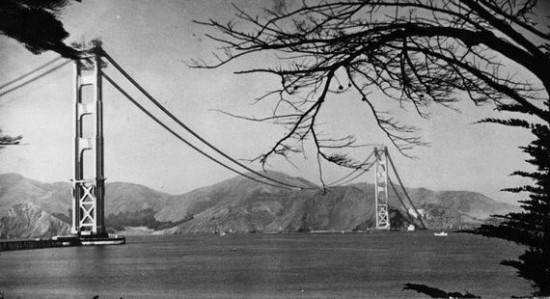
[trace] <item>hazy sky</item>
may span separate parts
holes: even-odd
[[[192,128],[207,139],[236,158],[252,158],[268,150],[285,131],[279,127],[230,118],[211,110],[218,109],[259,117],[269,115],[274,102],[251,106],[253,99],[276,87],[280,79],[267,75],[233,75],[233,71],[247,68],[266,61],[260,57],[239,60],[220,69],[210,70],[189,69],[183,62],[192,58],[210,59],[215,45],[204,36],[205,28],[192,23],[193,19],[214,19],[227,20],[232,17],[230,1],[183,1],[87,0],[67,6],[61,17],[70,36],[68,42],[101,38],[107,52],[152,94]],[[393,106],[387,108],[422,129],[421,134],[432,146],[415,148],[411,153],[419,158],[414,160],[402,157],[390,146],[390,150],[406,185],[412,187],[424,187],[436,190],[468,190],[480,192],[494,198],[511,202],[523,198],[497,190],[526,182],[508,175],[514,170],[526,169],[525,156],[516,146],[528,144],[532,137],[528,131],[493,125],[471,125],[476,121],[491,114],[492,106],[480,108],[465,100],[457,106],[462,114],[434,105],[430,120],[419,119],[412,111],[401,111]],[[108,182],[119,181],[139,183],[164,192],[179,194],[235,176],[231,172],[206,159],[176,139],[142,114],[105,82],[105,172]],[[66,67],[22,89],[0,98],[0,126],[6,133],[24,136],[24,145],[0,150],[0,173],[16,172],[33,179],[46,182],[67,181],[73,176],[73,127],[72,66]],[[331,95],[322,114],[323,130],[339,136],[354,132],[360,143],[389,143],[374,123],[366,106],[351,94]],[[0,35],[0,84],[57,57],[52,52],[34,56],[15,41]],[[312,155],[305,160],[299,155],[293,159],[298,169],[279,159],[270,160],[270,169],[283,171],[318,183],[317,167]],[[350,171],[328,166],[324,169],[326,182],[340,178]],[[270,5],[270,1],[236,1],[248,10]],[[124,86],[129,87],[111,66],[104,70]],[[367,148],[352,152],[360,160],[372,150]],[[371,172],[358,181],[373,182],[373,176]],[[129,89],[130,93],[137,96],[137,91]]]

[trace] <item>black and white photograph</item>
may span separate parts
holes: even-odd
[[[0,0],[0,299],[33,298],[550,298],[550,1],[527,0]]]

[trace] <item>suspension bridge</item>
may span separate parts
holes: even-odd
[[[94,42],[89,48],[80,50],[79,59],[63,61],[61,57],[52,60],[1,85],[0,86],[0,97],[4,96],[28,85],[72,62],[74,67],[74,116],[74,175],[72,179],[72,196],[71,235],[66,241],[78,239],[82,245],[123,244],[125,239],[121,236],[112,236],[107,233],[104,221],[105,187],[104,164],[103,107],[103,86],[104,80],[111,85],[136,107],[173,136],[217,165],[248,179],[263,184],[282,189],[297,190],[316,189],[312,187],[281,181],[253,169],[232,157],[202,137],[172,113],[135,80],[104,50],[99,42]],[[410,224],[422,229],[426,228],[419,212],[413,203],[405,188],[394,163],[386,147],[377,144],[360,165],[341,178],[330,183],[327,187],[345,185],[357,180],[374,167],[376,230],[391,230],[390,216],[389,193],[389,186],[405,211]],[[152,104],[165,116],[171,119],[203,145],[216,153],[219,157],[210,154],[172,129],[153,112],[133,97],[103,70],[106,64],[110,64]],[[396,185],[391,179],[391,173],[397,180]]]

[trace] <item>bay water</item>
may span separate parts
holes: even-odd
[[[6,298],[159,298],[430,298],[424,294],[404,289],[406,283],[428,286],[450,292],[470,292],[484,298],[507,298],[529,294],[533,291],[527,282],[517,277],[514,269],[499,264],[502,259],[515,259],[523,249],[508,242],[463,233],[451,233],[446,237],[436,237],[430,232],[375,232],[367,233],[277,234],[142,236],[128,236],[126,246],[72,247],[0,252],[0,290]]]

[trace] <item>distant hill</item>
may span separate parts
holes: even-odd
[[[220,231],[245,232],[289,232],[319,230],[350,231],[372,227],[375,223],[374,196],[374,185],[364,183],[332,188],[325,194],[320,190],[288,191],[260,184],[241,177],[237,177],[211,186],[201,188],[186,194],[169,198],[166,207],[155,216],[158,221],[184,222],[163,231],[168,234],[181,233],[199,233]],[[514,206],[498,202],[478,193],[466,191],[451,191],[437,192],[425,189],[410,189],[411,198],[416,207],[423,210],[426,215],[424,221],[430,229],[454,229],[474,227],[484,222],[490,215],[505,213],[518,209]],[[403,228],[409,221],[407,214],[409,204],[404,208],[393,192],[390,192],[390,206],[392,227]],[[295,178],[279,173],[269,171],[269,175],[292,182]],[[307,186],[316,186],[300,178],[299,182]]]
[[[0,177],[0,214],[16,204],[32,203],[51,213],[66,213],[70,203],[70,183],[62,183],[46,184],[28,179],[18,174],[2,174]]]
[[[473,227],[481,224],[492,215],[505,214],[511,211],[517,211],[520,207],[496,201],[480,193],[468,191],[434,191],[423,188],[410,188],[406,190],[410,196],[412,201],[417,208],[425,211],[426,217],[425,221],[429,228],[434,229],[456,229]],[[352,185],[362,189],[368,195],[374,196],[374,186],[365,183]],[[396,207],[400,207],[401,203],[390,189],[390,205]],[[399,190],[401,199],[405,195]]]
[[[0,174],[0,233],[6,230],[6,223],[10,223],[12,231],[21,217],[15,211],[20,211],[20,206],[31,204],[33,212],[42,211],[66,223],[70,222],[72,203],[72,186],[70,182],[62,182],[47,184],[28,179],[18,174]],[[170,195],[152,190],[141,185],[115,182],[106,184],[106,224],[117,229],[121,229],[128,224],[138,226],[149,222],[154,223],[154,214],[166,205],[166,201]],[[31,237],[47,237],[65,232],[63,228],[56,229],[55,227],[38,235],[38,231]],[[14,235],[14,237],[26,235],[21,233]],[[38,217],[36,213],[31,215]]]
[[[13,239],[39,237],[49,237],[53,235],[66,234],[70,232],[70,224],[46,212],[36,205],[32,203],[26,203],[22,204],[17,204],[11,207],[3,217],[0,217],[0,239]]]
[[[265,185],[242,177],[236,177],[210,186],[199,188],[183,195],[174,195],[158,192],[138,184],[122,183],[106,183],[106,225],[114,230],[122,230],[126,227],[145,227],[163,234],[207,233],[224,231],[238,233],[261,232],[271,233],[280,232],[299,232],[317,230],[350,231],[373,227],[375,222],[374,199],[374,185],[360,184],[331,188],[325,194],[320,190],[287,190]],[[49,184],[37,182],[16,174],[1,174],[0,179],[0,238],[45,237],[65,232],[69,221],[71,202],[71,186],[70,182]],[[502,214],[518,207],[495,201],[479,193],[464,191],[447,191],[437,192],[420,188],[408,190],[415,205],[426,212],[425,221],[431,229],[472,227],[480,224],[493,214]],[[390,216],[393,228],[403,228],[409,220],[406,209],[402,207],[394,194],[390,192]],[[285,182],[307,187],[318,187],[305,179],[271,171],[264,174]]]

